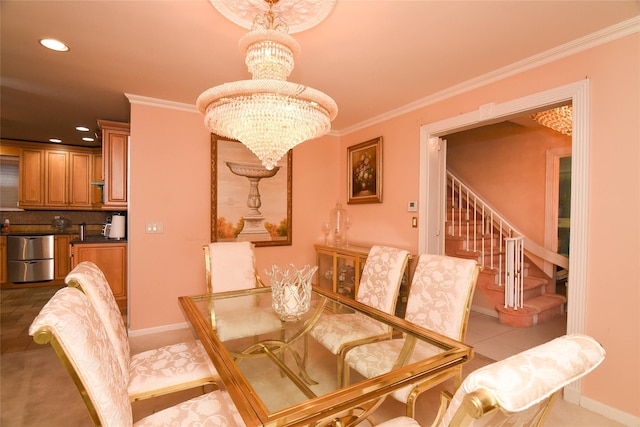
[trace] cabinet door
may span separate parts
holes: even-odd
[[[92,159],[90,153],[70,152],[69,173],[69,206],[79,208],[89,208],[92,204],[92,193],[90,184],[91,174],[91,165]]]
[[[69,199],[68,194],[68,152],[64,151],[53,151],[47,150],[45,153],[46,158],[45,165],[45,170],[46,194],[45,205],[49,207],[67,207]]]
[[[336,291],[341,294],[349,297],[355,300],[356,292],[356,287],[359,283],[355,279],[360,276],[358,270],[359,268],[357,261],[359,257],[350,255],[337,253],[336,256],[336,284],[337,288]]]
[[[83,261],[90,261],[97,265],[103,272],[108,282],[120,308],[126,308],[127,302],[127,250],[126,243],[106,243],[104,244],[75,244],[73,248],[72,265],[74,266]]]
[[[6,236],[0,236],[0,283],[6,283],[7,279],[7,273],[6,268],[7,264],[6,241]]]
[[[71,270],[70,243],[76,236],[72,235],[54,235],[54,269],[55,279],[64,279]]]
[[[102,153],[93,153],[92,156],[92,175],[91,182],[103,182],[104,178],[103,174]],[[91,185],[92,199],[92,204],[95,206],[101,206],[103,202],[103,187],[98,185]]]
[[[335,273],[334,258],[333,254],[318,250],[316,253],[316,261],[318,268],[316,275],[316,285],[321,288],[336,291],[334,284],[335,282]]]
[[[104,196],[103,208],[127,208],[127,175],[128,153],[128,142],[129,130],[112,129],[108,128],[103,130],[103,163],[104,185]]]
[[[20,194],[19,201],[20,207],[44,207],[45,181],[44,169],[45,159],[45,150],[27,149],[23,149],[20,162],[20,175],[19,184]]]

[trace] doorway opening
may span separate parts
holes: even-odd
[[[585,80],[498,104],[492,103],[479,106],[477,110],[421,126],[420,157],[420,176],[419,223],[421,231],[419,238],[419,251],[427,254],[429,248],[444,249],[444,216],[446,188],[442,187],[446,170],[446,157],[440,154],[441,149],[435,149],[439,137],[456,132],[506,120],[526,113],[569,103],[573,106],[572,158],[571,203],[570,211],[571,229],[569,244],[569,263],[571,267],[571,290],[568,295],[567,333],[583,333],[585,323],[587,255],[589,160],[589,81]],[[580,383],[567,386],[565,398],[576,403],[580,397]],[[441,214],[427,216],[427,212],[433,209],[434,203]]]

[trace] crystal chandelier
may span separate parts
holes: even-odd
[[[542,125],[550,128],[565,135],[572,136],[572,106],[570,105],[563,106],[540,112],[531,115],[531,118],[538,123]]]
[[[240,39],[239,45],[252,79],[227,83],[208,89],[198,97],[197,106],[205,117],[205,124],[213,133],[240,141],[252,151],[262,162],[266,169],[271,170],[282,156],[295,146],[307,140],[319,137],[327,133],[331,127],[330,122],[336,117],[338,108],[334,100],[322,92],[306,86],[286,81],[294,66],[294,60],[300,50],[298,42],[288,34],[288,26],[272,12],[272,6],[279,0],[264,0],[270,5],[267,12],[255,17],[251,31]]]

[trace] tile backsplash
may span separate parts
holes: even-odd
[[[101,230],[103,224],[116,212],[108,211],[77,211],[31,210],[29,211],[0,211],[0,223],[4,223],[5,219],[9,219],[12,230],[19,231],[20,228],[27,227],[31,228],[36,227],[42,231],[53,231],[56,229],[51,225],[56,216],[64,217],[70,221],[69,231],[77,231],[79,223],[86,223],[89,231],[96,231]],[[120,214],[126,214],[126,212],[120,212]]]

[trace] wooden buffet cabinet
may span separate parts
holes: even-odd
[[[363,269],[371,247],[362,246],[350,246],[338,247],[329,245],[315,244],[317,270],[315,285],[355,299]],[[404,274],[400,288],[395,314],[400,317],[404,317],[409,289],[413,256],[411,256]]]
[[[71,245],[71,268],[84,261],[90,261],[97,265],[103,272],[110,286],[118,304],[121,309],[126,309],[127,305],[127,242],[91,243],[78,242]]]

